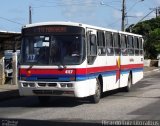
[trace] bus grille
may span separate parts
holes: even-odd
[[[49,86],[50,87],[56,87],[57,85],[57,83],[38,83],[38,86],[43,87]]]
[[[65,92],[64,91],[52,90],[33,90],[33,93],[36,94],[48,94],[57,95],[61,95]]]

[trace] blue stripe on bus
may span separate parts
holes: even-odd
[[[106,72],[101,72],[92,74],[82,75],[78,75],[76,76],[76,80],[79,81],[90,79],[94,79],[95,78],[100,74],[104,77],[109,76],[115,76],[116,75],[116,71],[108,71]],[[135,68],[137,69],[132,69],[132,72],[143,72],[143,68]],[[128,74],[129,73],[131,69],[129,70],[123,70],[119,72],[122,74]]]
[[[76,81],[83,81],[89,79],[91,79],[96,78],[100,73],[103,77],[110,76],[115,76],[117,71],[108,71],[106,72],[100,72],[88,74],[80,74],[76,75],[76,76],[72,74],[73,75],[56,75],[46,74],[42,75],[36,74],[33,75],[28,77],[25,75],[21,75],[21,77],[25,77],[26,79],[26,81],[41,81],[39,80],[44,81],[70,81],[70,78],[75,77],[76,77]],[[143,68],[134,68],[136,69],[125,70],[120,71],[121,74],[127,74],[131,71],[129,70],[132,70],[132,72],[142,72],[143,70]]]
[[[108,71],[110,72],[106,71],[108,72],[100,72],[91,74],[81,75],[76,75],[76,80],[79,81],[90,79],[94,79],[95,78],[100,74],[102,74],[104,76],[112,76],[116,75],[116,71]]]

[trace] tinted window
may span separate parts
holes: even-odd
[[[115,50],[115,54],[120,54],[120,48],[119,35],[116,33],[113,34],[113,39]]]
[[[128,44],[128,51],[129,55],[134,55],[134,50],[133,41],[133,37],[132,36],[128,36],[128,40],[127,38]]]
[[[142,38],[139,38],[139,45],[140,55],[143,55],[143,47]]]
[[[139,55],[139,46],[138,37],[134,37],[134,45],[135,55]]]
[[[121,35],[121,49],[122,55],[127,55],[128,51],[127,50],[127,45],[126,36],[125,35]]]
[[[107,52],[108,55],[113,55],[114,53],[114,48],[113,50],[114,45],[113,47],[113,42],[112,33],[110,32],[106,32],[105,34],[106,38]]]
[[[91,34],[90,32],[87,33],[88,39],[87,43],[88,41],[88,53],[87,60],[88,64],[93,64],[97,56],[97,44],[96,35],[95,34]]]
[[[97,31],[97,39],[98,49],[98,53],[99,55],[103,55],[106,54],[105,43],[105,39],[104,32],[102,31]]]
[[[98,46],[103,46],[104,47],[105,46],[105,42],[104,33],[103,31],[98,31],[97,34],[97,40]]]

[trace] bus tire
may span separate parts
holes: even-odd
[[[39,103],[42,105],[46,105],[49,101],[50,100],[50,96],[38,96]]]
[[[124,89],[125,92],[129,92],[131,88],[132,84],[132,78],[130,73],[128,77],[128,81],[127,85]]]
[[[96,87],[95,94],[91,96],[91,102],[97,104],[95,103],[99,103],[101,96],[101,86],[98,78],[96,82]]]

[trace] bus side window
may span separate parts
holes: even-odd
[[[142,38],[139,38],[139,47],[140,55],[143,55],[143,47]]]
[[[106,54],[105,43],[105,39],[104,32],[102,31],[97,31],[97,38],[98,50],[98,54],[101,55],[105,55]]]
[[[128,54],[127,45],[126,36],[122,34],[121,37],[121,51],[122,55],[126,56]]]
[[[91,34],[91,32],[88,32],[88,36],[87,34],[88,38],[88,58],[87,56],[88,60],[87,62],[89,63],[87,64],[93,64],[97,56],[97,44],[96,35],[95,34]]]
[[[134,55],[134,51],[133,42],[133,37],[131,36],[127,36],[127,39],[128,43],[127,41],[128,47],[128,51],[129,55]]]
[[[134,37],[134,45],[135,55],[138,56],[139,54],[139,48],[138,37]]]
[[[118,33],[114,33],[113,36],[114,47],[115,51],[115,55],[119,55],[120,53],[120,44],[119,37]]]
[[[114,47],[113,42],[112,33],[110,32],[106,32],[105,34],[106,38],[105,36],[106,40],[107,51],[107,55],[114,55]]]
[[[97,48],[96,39],[96,35],[92,34],[90,36],[90,52],[91,56],[96,56],[97,54]]]

